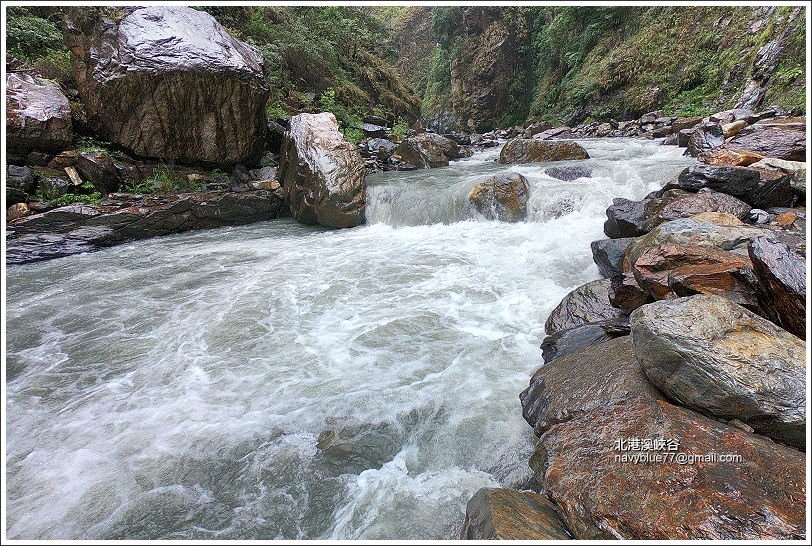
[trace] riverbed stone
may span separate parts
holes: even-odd
[[[555,309],[549,315],[545,323],[545,332],[549,335],[590,322],[594,322],[609,319],[618,318],[624,316],[625,312],[612,306],[609,300],[610,279],[602,279],[589,282],[576,288],[565,296]]]
[[[739,219],[747,218],[752,207],[743,201],[727,194],[709,190],[704,188],[696,193],[687,192],[680,190],[666,190],[661,197],[647,201],[645,214],[646,218],[645,224],[647,232],[665,222],[681,218],[689,218],[701,213],[710,212],[728,213]]]
[[[548,364],[557,358],[581,351],[585,349],[615,338],[629,335],[630,328],[627,316],[619,318],[587,323],[567,329],[545,337],[541,345],[544,362]]]
[[[792,161],[804,162],[806,158],[806,118],[781,118],[761,121],[742,129],[738,134],[729,141],[730,146],[740,149],[747,150],[768,157]]]
[[[755,208],[786,207],[791,206],[794,201],[794,193],[790,182],[791,177],[780,173],[747,167],[730,167],[722,166],[698,165],[684,169],[675,181],[670,182],[664,186],[663,190],[679,189],[696,192],[704,188],[730,195],[743,201]]]
[[[496,488],[481,488],[467,503],[465,520],[461,533],[461,539],[468,540],[568,540],[572,538],[557,514],[555,506],[545,497],[535,492]]]
[[[544,173],[549,176],[564,181],[572,181],[581,178],[588,178],[592,176],[592,169],[588,167],[578,166],[554,166],[545,169]]]
[[[721,146],[701,152],[698,157],[699,161],[708,165],[723,166],[749,166],[764,159],[764,156],[747,150],[740,150],[733,148],[726,144]]]
[[[806,338],[806,245],[805,238],[795,235],[785,235],[774,233],[752,239],[748,246],[748,251],[758,282],[758,293],[762,308],[766,311],[771,320],[802,339]]]
[[[508,141],[504,146],[500,154],[498,162],[502,164],[537,162],[547,162],[567,160],[576,160],[589,159],[588,153],[578,143],[571,141],[550,141],[535,139],[515,138]]]
[[[645,234],[648,230],[646,224],[646,208],[649,200],[644,200],[636,201],[623,198],[613,198],[613,204],[606,211],[607,219],[604,225],[604,232],[608,237],[613,239],[626,238],[633,238]]]
[[[156,5],[128,11],[120,21],[83,8],[68,9],[65,16],[65,41],[71,52],[77,84],[90,125],[102,138],[120,145],[139,156],[194,163],[199,162],[230,164],[258,158],[261,154],[267,129],[265,108],[269,92],[261,54],[253,47],[236,39],[208,13],[188,7]]]
[[[728,420],[735,418],[749,425],[757,432],[804,450],[806,429],[805,368],[805,343],[795,336],[727,299],[714,296],[698,295],[645,305],[631,314],[632,338],[637,356],[648,378],[672,400],[709,416]]]
[[[623,270],[623,263],[626,250],[634,239],[632,236],[626,238],[604,239],[591,242],[591,247],[593,259],[601,274],[605,278],[611,278],[620,274]]]
[[[356,147],[345,139],[339,130],[337,120],[331,112],[315,114],[299,114],[291,118],[290,127],[285,137],[280,161],[279,180],[285,191],[292,218],[302,223],[342,228],[358,226],[365,221],[366,189],[364,162]]]
[[[527,206],[530,187],[526,178],[518,173],[508,172],[491,176],[476,185],[469,194],[468,198],[477,211],[487,219],[508,222],[516,222],[524,220],[527,215]]]
[[[694,128],[691,133],[688,141],[686,154],[696,157],[702,152],[715,148],[724,144],[724,135],[723,130],[720,124],[715,122],[706,122]]]
[[[460,157],[458,144],[450,139],[434,133],[421,133],[402,141],[393,152],[395,156],[408,164],[421,168],[433,168],[447,166],[450,160]]]

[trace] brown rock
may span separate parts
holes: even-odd
[[[17,203],[7,208],[6,222],[9,222],[13,220],[27,216],[32,213],[29,207],[26,203]]]
[[[452,140],[434,133],[422,133],[406,139],[400,143],[394,151],[394,155],[398,157],[403,161],[419,168],[433,168],[447,166],[450,159],[459,158],[459,146]]]
[[[544,362],[548,364],[557,358],[570,354],[582,351],[588,348],[615,338],[629,335],[630,330],[627,316],[587,323],[567,329],[545,337],[541,345]]]
[[[755,274],[758,280],[760,303],[772,321],[801,338],[806,339],[806,243],[801,237],[783,236],[772,234],[755,238],[749,243],[748,250]]]
[[[6,96],[6,133],[8,150],[13,153],[26,154],[34,150],[53,152],[61,150],[69,146],[73,138],[71,111],[69,102],[56,83],[30,74],[9,72],[6,76],[7,91]]]
[[[533,139],[515,138],[508,141],[504,146],[500,154],[499,163],[504,164],[535,162],[546,162],[555,161],[589,159],[587,152],[577,143],[570,141],[552,141]]]
[[[467,504],[465,520],[461,534],[461,539],[474,540],[570,540],[570,536],[560,519],[553,504],[545,497],[533,492],[491,488],[483,488],[478,491]]]
[[[747,225],[737,217],[732,214],[724,212],[703,212],[689,217],[692,219],[699,222],[707,222],[721,226],[742,226]]]
[[[488,219],[509,222],[516,222],[524,220],[527,214],[527,205],[529,194],[529,184],[526,178],[520,174],[510,172],[491,176],[476,185],[469,194],[468,198],[478,212]]]
[[[726,194],[712,191],[701,191],[697,193],[687,193],[681,190],[666,190],[660,198],[652,200],[646,204],[646,230],[648,231],[660,224],[680,218],[688,218],[705,212],[722,213],[728,213],[739,219],[746,218],[752,208],[745,202]]]
[[[630,312],[647,303],[653,300],[650,295],[646,290],[641,288],[633,275],[624,273],[611,279],[611,285],[609,293],[609,300],[612,306]]]
[[[724,166],[740,166],[744,167],[749,166],[762,160],[765,156],[746,150],[737,150],[725,144],[721,146],[700,153],[698,157],[699,161],[709,165]]]
[[[703,118],[700,116],[694,116],[692,117],[684,117],[678,118],[672,122],[671,127],[673,133],[679,133],[679,132],[687,129],[691,129],[701,122]]]
[[[747,150],[768,157],[801,162],[806,161],[806,140],[805,117],[798,121],[783,121],[779,119],[773,119],[756,123],[743,129],[733,138],[728,143],[737,149]]]

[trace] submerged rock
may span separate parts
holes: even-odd
[[[535,139],[515,138],[508,141],[504,146],[499,157],[499,163],[504,164],[535,162],[544,162],[589,159],[587,152],[577,143],[570,141],[548,141]]]
[[[364,222],[366,199],[365,169],[363,160],[354,145],[345,140],[338,128],[338,122],[332,113],[300,114],[292,117],[283,145],[278,179],[283,186],[292,217],[301,223],[343,228],[357,226]]]
[[[90,124],[103,138],[116,143],[141,156],[191,162],[234,163],[257,157],[261,152],[267,127],[265,109],[269,90],[264,72],[262,55],[252,47],[234,38],[209,14],[192,8],[175,6],[152,6],[133,10],[118,22],[108,18],[88,18],[86,10],[74,7],[66,17],[66,43],[71,51],[78,86]]]
[[[566,295],[559,304],[550,314],[545,323],[545,332],[549,335],[590,322],[595,322],[624,316],[625,312],[612,306],[609,300],[610,279],[603,279],[590,282],[578,287]]]
[[[507,489],[482,488],[468,501],[465,520],[461,533],[461,538],[469,540],[567,540],[572,538],[567,531],[559,517],[553,504],[545,497],[537,493]]]
[[[6,76],[7,91],[6,96],[6,135],[8,152],[26,154],[34,150],[53,152],[62,150],[69,146],[73,139],[73,130],[70,104],[57,83],[29,74],[9,72]]]
[[[509,222],[516,222],[524,220],[527,214],[527,205],[529,194],[529,185],[527,179],[519,173],[503,173],[489,177],[475,186],[470,193],[468,198],[478,212],[488,219]]]
[[[587,178],[592,176],[592,169],[587,167],[577,166],[554,166],[545,169],[544,173],[551,177],[564,181],[572,181],[581,178]]]
[[[631,314],[631,330],[637,356],[649,379],[672,400],[710,416],[725,419],[737,419],[752,427],[755,431],[787,444],[804,449],[806,425],[805,414],[805,344],[799,339],[725,298],[700,295],[645,305]]]
[[[748,252],[758,279],[759,297],[762,307],[767,313],[771,320],[802,339],[806,338],[806,243],[802,237],[784,236],[777,234],[771,234],[766,236],[754,238],[748,245]]]

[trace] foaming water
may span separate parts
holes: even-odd
[[[477,180],[506,168],[495,164],[496,149],[441,169],[378,175],[370,180],[368,226],[347,230],[326,230],[280,221],[147,240],[91,254],[9,268],[7,306],[7,424],[8,534],[10,538],[378,538],[457,538],[467,500],[480,486],[521,485],[529,476],[527,461],[533,445],[532,430],[523,422],[517,396],[539,363],[544,318],[568,290],[597,276],[588,243],[600,237],[604,210],[614,196],[641,197],[690,162],[675,149],[640,140],[583,141],[593,159],[577,164],[593,168],[591,177],[564,183],[543,173],[547,165],[511,165],[531,181],[530,221],[512,225],[472,218],[464,199]]]

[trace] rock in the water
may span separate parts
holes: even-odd
[[[6,76],[7,91],[6,96],[6,134],[8,152],[26,154],[34,150],[53,152],[62,150],[69,146],[73,139],[73,130],[70,104],[57,83],[28,74],[8,72]]]
[[[806,247],[804,238],[772,234],[762,237],[756,237],[749,243],[748,250],[758,282],[761,305],[772,321],[805,340],[806,331]]]
[[[545,169],[544,173],[549,176],[564,181],[572,181],[581,178],[587,178],[592,176],[592,169],[587,167],[577,166],[554,166]]]
[[[553,504],[545,497],[537,493],[507,489],[482,488],[468,501],[465,520],[460,537],[465,540],[567,540],[571,538],[559,517]]]
[[[289,131],[285,135],[280,163],[279,180],[283,186],[293,219],[306,224],[318,224],[331,227],[354,227],[364,222],[366,197],[366,190],[364,162],[354,145],[345,140],[338,128],[337,120],[332,113],[300,114],[291,118]]]
[[[526,178],[518,173],[509,172],[491,176],[476,185],[469,194],[469,200],[474,206],[478,212],[488,219],[509,222],[516,222],[524,220],[527,214],[527,205],[529,194],[529,184]]]
[[[615,338],[628,335],[630,331],[628,317],[623,317],[584,324],[558,332],[545,338],[541,345],[544,362],[549,363],[557,358],[581,351],[585,349]]]
[[[190,162],[234,163],[257,157],[261,152],[267,127],[265,109],[269,91],[264,72],[262,55],[251,46],[235,39],[210,14],[187,7],[171,6],[151,6],[132,11],[118,22],[106,17],[96,20],[77,8],[66,17],[66,43],[71,50],[77,83],[91,125],[104,139],[117,143],[141,156]]]
[[[713,149],[724,144],[724,137],[723,130],[720,124],[713,122],[709,122],[701,125],[693,129],[687,144],[687,154],[695,157],[704,151]]]
[[[568,528],[575,539],[637,539],[642,540],[805,539],[805,461],[803,455],[793,448],[773,443],[769,439],[729,426],[663,400],[651,400],[645,397],[618,396],[619,402],[611,405],[594,400],[609,398],[599,390],[595,395],[592,383],[604,384],[604,368],[585,367],[581,373],[588,379],[584,399],[596,409],[575,416],[567,414],[540,439],[530,463],[537,480],[557,505]],[[616,340],[597,346],[596,363],[608,362],[610,369],[615,357],[605,349]],[[665,443],[666,450],[648,451],[629,449],[647,442],[651,445]],[[567,372],[561,380],[575,375]]]
[[[759,122],[742,129],[736,136],[728,142],[731,147],[757,153],[763,156],[792,161],[804,162],[806,158],[806,141],[805,118],[798,118],[797,123],[790,120],[771,120]]]
[[[742,167],[732,167],[704,166],[700,165],[687,168],[680,173],[677,180],[667,183],[663,190],[680,189],[691,191],[696,191],[705,188],[731,195],[757,208],[783,207],[791,206],[795,198],[794,192],[790,182],[790,176],[752,168]]]
[[[499,163],[504,164],[535,162],[546,162],[568,160],[576,160],[589,159],[587,152],[577,143],[570,141],[549,141],[534,139],[515,138],[508,141],[504,146],[499,157]]]
[[[632,338],[638,358],[651,382],[670,398],[683,405],[710,416],[725,419],[739,419],[760,433],[787,444],[805,449],[805,345],[801,340],[727,299],[700,295],[667,301],[660,301],[642,307],[631,314]]]
[[[601,274],[605,278],[611,278],[620,274],[623,270],[623,263],[626,249],[634,239],[632,236],[627,238],[604,239],[591,242],[591,247],[593,259]]]
[[[434,133],[422,133],[406,139],[400,143],[394,151],[394,155],[400,157],[402,161],[420,168],[433,168],[447,166],[450,159],[455,159],[459,157],[459,146],[452,140]]]
[[[606,211],[607,219],[604,225],[604,233],[609,237],[613,239],[622,238],[633,238],[647,233],[646,218],[646,209],[648,200],[634,201],[623,198],[613,198],[613,204]]]
[[[594,322],[621,317],[625,315],[625,311],[613,307],[609,301],[610,280],[604,279],[590,282],[578,287],[566,295],[559,304],[550,314],[545,323],[545,331],[549,335],[590,322]]]
[[[741,220],[747,217],[752,207],[741,200],[727,194],[703,189],[696,193],[689,193],[679,190],[668,190],[663,193],[662,197],[649,201],[646,208],[646,227],[647,231],[665,222],[681,218],[689,218],[698,214],[708,212],[718,212],[730,214]]]

